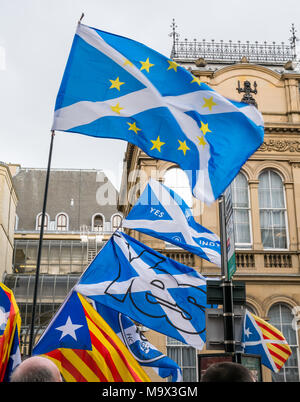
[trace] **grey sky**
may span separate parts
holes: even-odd
[[[299,17],[300,13],[300,0],[216,0],[209,2],[201,0],[191,0],[187,2],[174,0],[0,0],[0,160],[6,162],[19,163],[24,167],[46,167],[47,163],[54,104],[78,20],[82,12],[86,13],[83,23],[103,30],[130,37],[147,45],[167,56],[170,55],[172,41],[168,35],[171,31],[170,24],[175,17],[181,39],[232,40],[268,42],[287,42],[290,35],[289,31],[293,22],[300,35]],[[58,132],[55,138],[52,168],[93,168],[105,170],[115,185],[119,185],[123,159],[126,143],[118,140],[96,139],[81,135]]]

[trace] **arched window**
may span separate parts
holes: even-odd
[[[235,239],[235,243],[236,247],[241,248],[247,248],[251,247],[252,241],[251,233],[251,229],[249,191],[248,183],[247,179],[244,174],[238,173],[231,185],[232,198],[234,219]]]
[[[92,223],[92,230],[98,232],[103,232],[104,226],[104,219],[102,214],[96,214],[93,216]]]
[[[116,214],[114,215],[113,215],[111,219],[112,227],[112,231],[113,231],[117,230],[120,226],[122,221],[122,216],[120,214]]]
[[[292,350],[292,354],[278,373],[272,373],[272,380],[277,382],[289,382],[293,381],[298,382],[299,380],[298,346],[297,333],[293,327],[292,323],[294,317],[290,308],[290,307],[285,304],[278,303],[272,306],[269,311],[268,315],[270,320],[269,322],[279,330],[281,331]]]
[[[257,313],[252,305],[251,305],[247,303],[246,302],[246,306],[245,306],[247,310],[251,313],[255,315],[257,315]]]
[[[165,174],[164,175],[164,184],[168,187],[172,189],[174,191],[186,202],[189,207],[192,207],[193,201],[193,196],[191,191],[189,182],[188,178],[186,174],[182,169],[176,168],[172,168],[168,170],[167,170]]]
[[[271,170],[267,170],[260,174],[259,179],[259,186],[258,190],[259,196],[260,221],[262,242],[264,248],[279,249],[287,249],[286,211],[284,189],[282,179],[278,174]]]
[[[37,215],[36,222],[36,230],[40,230],[41,229],[42,217],[42,213],[40,213]],[[44,230],[47,230],[48,228],[49,222],[50,218],[49,220],[49,215],[47,214],[45,214],[44,226]]]
[[[56,220],[56,227],[58,231],[67,231],[68,229],[68,218],[66,214],[65,213],[61,213],[57,215]]]

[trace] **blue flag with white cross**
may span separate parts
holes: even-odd
[[[56,101],[52,130],[73,132],[96,137],[122,139],[139,147],[152,158],[170,161],[179,165],[188,175],[193,195],[209,204],[219,197],[238,173],[241,167],[263,142],[264,131],[262,116],[254,106],[229,100],[219,94],[175,62],[143,44],[127,38],[95,29],[79,23],[77,29]]]
[[[221,267],[221,257],[220,238],[215,234],[195,221],[191,210],[182,198],[175,192],[163,184],[153,179],[150,179],[145,189],[127,216],[122,223],[123,227],[133,229],[154,237],[164,240],[170,243],[187,250]]]

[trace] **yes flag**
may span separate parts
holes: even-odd
[[[131,352],[133,356],[141,366],[147,367],[151,367],[160,377],[165,378],[171,376],[173,382],[180,382],[182,379],[182,372],[180,367],[172,360],[161,352],[151,344],[134,323],[132,320],[125,315],[105,306],[95,302],[95,307],[104,320],[106,321],[127,347]]]
[[[244,348],[244,353],[255,354],[261,355],[261,363],[274,372],[278,372],[284,364],[291,354],[291,350],[286,340],[283,335],[278,329],[255,315],[246,310],[244,321],[244,328],[242,336],[242,344]]]
[[[19,344],[19,338],[21,323],[20,313],[12,291],[2,283],[0,283],[0,382],[9,381],[9,377],[13,369],[20,363],[21,359]]]
[[[68,382],[140,382],[149,381],[149,378],[114,332],[98,313],[85,299],[82,295],[72,292],[54,317],[33,350],[33,355],[42,355],[50,359],[56,364],[64,378]]]
[[[56,101],[53,125],[51,129],[79,133],[96,137],[115,138],[127,141],[139,147],[152,158],[165,160],[177,163],[187,173],[194,196],[208,203],[214,202],[235,177],[244,163],[262,143],[264,130],[262,116],[254,106],[227,100],[173,61],[139,42],[80,24],[77,29]]]
[[[116,231],[83,274],[75,289],[79,292],[94,300],[126,315],[132,319],[154,330],[201,349],[205,341],[206,279],[193,269],[168,258],[137,241],[129,236]]]
[[[164,240],[187,250],[221,267],[221,258],[220,241],[219,237],[196,222],[192,215],[192,211],[180,196],[166,186],[153,179],[151,179],[140,197],[126,218],[123,222],[123,227],[134,229],[151,236]]]

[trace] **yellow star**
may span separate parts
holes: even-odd
[[[186,155],[186,151],[191,149],[186,145],[186,141],[183,141],[183,142],[179,140],[178,140],[180,144],[179,148],[176,150],[182,150],[184,154],[185,155]]]
[[[160,137],[158,136],[156,140],[150,140],[153,144],[152,148],[150,149],[152,150],[157,149],[160,153],[161,151],[161,146],[165,144],[165,143],[160,141]]]
[[[211,98],[203,98],[203,99],[205,102],[203,106],[201,107],[208,107],[211,112],[213,106],[218,105],[213,101],[213,97],[209,97]]]
[[[108,80],[110,81],[112,85],[111,84],[110,89],[115,88],[119,90],[120,92],[120,86],[124,84],[124,82],[120,82],[119,79],[119,77],[118,77],[114,80]]]
[[[110,106],[111,110],[115,112],[120,115],[120,111],[125,108],[120,107],[119,103],[118,103],[114,106]]]
[[[129,130],[128,128],[129,132],[131,130],[135,132],[137,134],[139,133],[137,132],[142,130],[136,126],[136,122],[132,123],[132,124],[129,122],[126,123],[129,125]]]
[[[169,64],[169,66],[167,70],[174,69],[175,72],[177,72],[178,63],[177,65],[177,63],[173,61],[167,60]]]
[[[125,59],[123,66],[124,66],[128,65],[132,67],[133,65],[134,64],[130,61],[131,60]]]
[[[201,82],[199,77],[193,77],[193,80],[190,82],[192,83],[196,82],[200,87],[201,85],[201,83],[203,82]]]
[[[204,148],[207,144],[204,138],[204,136],[200,137],[197,136],[197,137],[199,140],[199,146],[202,145],[203,147]]]
[[[201,127],[200,129],[203,133],[204,136],[207,132],[211,132],[211,130],[209,130],[208,125],[208,123],[206,124],[201,121]]]
[[[140,69],[141,71],[145,69],[149,74],[149,68],[155,65],[153,63],[152,65],[149,61],[149,58],[147,58],[147,60],[145,62],[141,61],[139,62],[143,65],[142,66]]]

